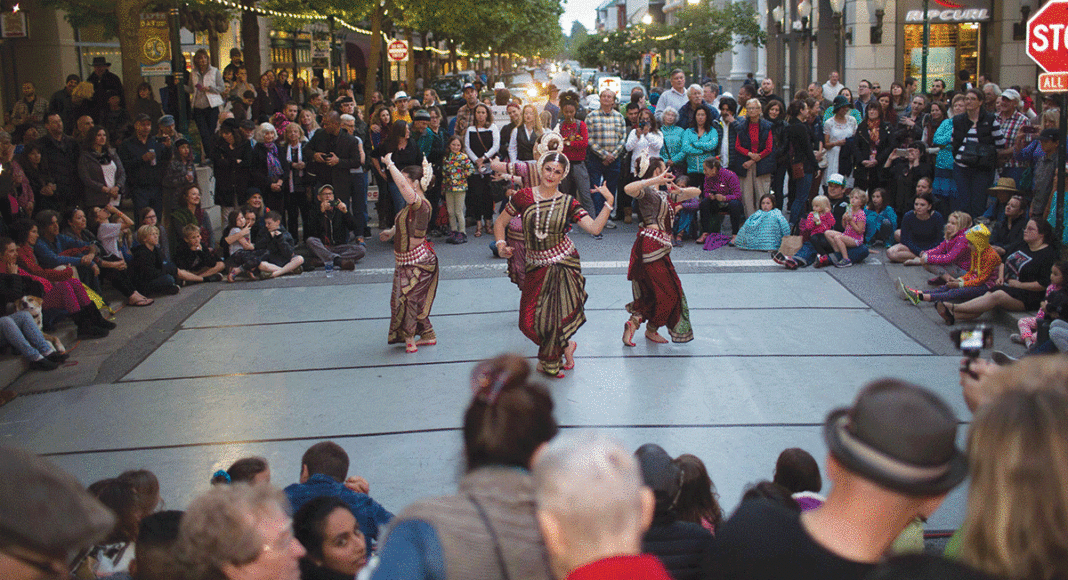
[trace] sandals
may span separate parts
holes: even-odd
[[[696,245],[699,245],[704,244],[708,236],[708,234],[706,233],[702,233],[697,239],[695,242]]]
[[[941,301],[935,302],[935,307],[940,316],[942,317],[946,324],[951,326],[955,324],[955,315],[948,305]]]
[[[574,354],[577,350],[577,342],[573,341],[569,341],[569,345],[564,352],[565,363],[562,367],[563,370],[571,370],[575,368]]]
[[[145,299],[132,303],[128,302],[128,305],[135,307],[145,307],[150,305],[154,303],[154,300],[149,298],[143,298]]]
[[[624,331],[622,339],[624,345],[630,347],[636,347],[635,343],[633,341],[633,336],[638,328],[630,318],[625,323]]]

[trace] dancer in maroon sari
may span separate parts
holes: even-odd
[[[569,169],[569,162],[562,153],[552,152],[543,156],[538,163],[542,182],[537,188],[525,188],[514,194],[494,224],[496,243],[502,257],[509,258],[513,251],[506,245],[505,234],[508,223],[514,215],[522,215],[526,260],[526,274],[522,290],[519,325],[524,334],[539,346],[539,372],[562,379],[562,370],[573,369],[577,343],[569,339],[585,321],[584,306],[586,295],[578,252],[566,233],[569,222],[575,222],[584,230],[595,235],[602,231],[612,209],[613,195],[603,186],[597,190],[606,198],[606,203],[596,220],[590,217],[574,198],[559,191],[559,185]]]
[[[696,187],[681,189],[673,185],[674,175],[668,172],[662,160],[643,156],[639,161],[644,179],[630,183],[623,191],[634,199],[643,223],[633,246],[627,278],[632,281],[633,301],[625,306],[631,316],[624,325],[623,344],[633,347],[632,337],[642,322],[646,323],[645,337],[656,344],[668,341],[657,332],[658,327],[667,326],[673,342],[683,343],[693,340],[687,305],[680,280],[670,259],[672,244],[671,234],[676,204],[699,195],[702,189]],[[667,191],[660,190],[661,186],[666,186]]]

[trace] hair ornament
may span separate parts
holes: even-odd
[[[475,398],[488,404],[493,405],[501,392],[512,376],[508,371],[490,368],[487,363],[481,363],[475,370],[472,375],[472,388]]]
[[[424,192],[429,188],[434,177],[433,168],[428,160],[424,155],[422,163],[423,175],[420,181],[420,184]]]
[[[219,479],[225,480],[227,484],[233,483],[231,477],[227,471],[223,470],[219,470],[212,474],[212,480]]]

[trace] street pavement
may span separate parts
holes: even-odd
[[[71,363],[52,373],[29,373],[11,387],[22,396],[0,409],[0,442],[48,455],[86,484],[131,468],[150,468],[160,477],[166,507],[181,509],[206,488],[212,473],[244,455],[262,455],[271,463],[273,481],[281,487],[298,479],[302,451],[318,440],[334,439],[350,453],[351,471],[370,480],[372,496],[395,513],[417,497],[450,492],[462,471],[460,421],[470,395],[468,375],[477,361],[508,350],[535,360],[537,349],[517,329],[519,291],[505,276],[505,263],[490,254],[492,236],[472,237],[467,244],[454,246],[435,240],[442,276],[432,316],[440,343],[411,355],[386,343],[393,262],[391,246],[373,239],[356,272],[318,271],[271,281],[193,286],[148,308],[123,308],[110,338],[76,344]],[[704,460],[726,510],[733,510],[747,485],[771,477],[777,453],[788,447],[804,447],[825,464],[821,425],[830,409],[849,404],[859,388],[872,379],[891,375],[929,387],[945,398],[961,419],[961,445],[970,416],[960,396],[957,374],[959,356],[944,324],[930,306],[916,307],[898,298],[891,282],[901,275],[910,284],[923,285],[925,271],[884,264],[882,253],[873,253],[868,263],[845,269],[785,271],[764,254],[725,247],[708,253],[690,241],[672,253],[686,292],[696,337],[692,343],[656,345],[637,335],[635,348],[623,347],[620,338],[631,292],[625,269],[637,226],[621,224],[598,241],[578,230],[571,233],[582,257],[589,296],[586,325],[578,332],[577,368],[550,385],[563,429],[596,428],[610,433],[632,447],[655,441],[674,455],[691,452]],[[964,495],[959,488],[928,523],[928,530],[951,530],[963,520]],[[1007,344],[1012,320],[995,317],[995,347],[1017,355],[1020,348]]]

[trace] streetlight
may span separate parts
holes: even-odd
[[[642,23],[647,26],[652,24],[653,20],[651,14],[646,13],[641,19]]]

